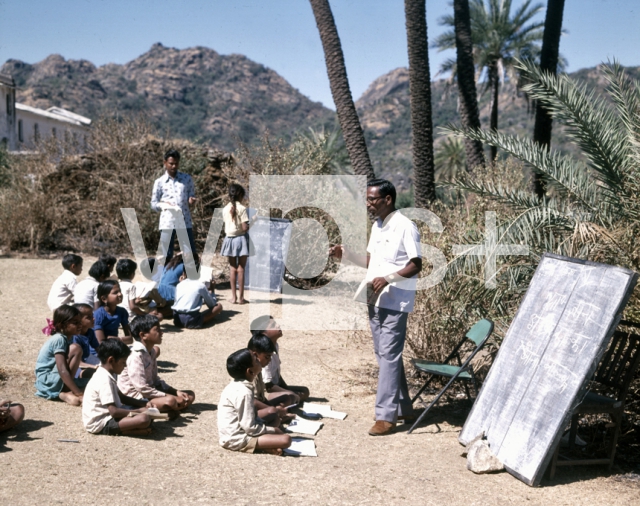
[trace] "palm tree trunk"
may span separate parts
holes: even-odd
[[[500,82],[498,74],[498,67],[496,62],[489,67],[489,78],[492,89],[492,103],[490,119],[490,129],[496,133],[498,129],[498,118],[499,96],[499,90]],[[497,157],[497,147],[491,145],[491,163],[494,164]]]
[[[559,55],[559,47],[562,28],[563,12],[565,0],[548,0],[540,62],[541,69],[549,72],[555,75],[557,70]],[[552,118],[546,109],[538,102],[536,106],[534,133],[534,141],[549,150],[552,130]],[[540,197],[543,197],[545,193],[544,185],[541,177],[538,173],[534,173],[532,183],[534,193]]]
[[[375,178],[374,171],[369,156],[363,132],[353,100],[349,85],[342,49],[334,19],[328,0],[310,0],[311,5],[322,42],[331,90],[339,121],[351,163],[355,174],[367,176],[367,181]]]
[[[436,198],[435,187],[432,113],[431,108],[431,94],[425,0],[405,0],[405,9],[409,64],[410,101],[411,113],[413,165],[414,175],[414,199],[416,207],[427,207]]]
[[[468,0],[454,0],[453,4],[454,10],[454,27],[456,38],[457,64],[457,78],[460,100],[460,116],[463,127],[470,129],[480,129],[480,125],[475,78],[475,70],[473,58],[473,51],[471,33],[469,6]],[[485,160],[482,142],[464,138],[467,166],[467,170],[471,171],[475,166],[484,166]]]

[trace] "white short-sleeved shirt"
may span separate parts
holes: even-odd
[[[55,280],[50,290],[47,302],[51,311],[53,311],[62,305],[73,303],[74,298],[74,291],[77,284],[76,276],[70,271],[65,269],[61,275]]]
[[[245,233],[242,229],[241,223],[248,223],[249,221],[248,215],[246,207],[237,202],[236,203],[236,215],[235,220],[231,215],[231,209],[232,207],[231,203],[227,204],[223,209],[223,218],[225,226],[225,231],[226,237],[234,237],[239,236]]]
[[[129,280],[121,279],[119,282],[120,289],[123,296],[123,300],[121,304],[117,305],[123,308],[128,312],[130,318],[136,316],[130,308],[129,301],[136,298],[136,286]]]
[[[97,297],[97,289],[100,283],[92,277],[89,276],[77,284],[74,291],[74,302],[87,304],[93,307],[98,298]]]
[[[374,278],[387,276],[397,272],[405,267],[412,258],[421,258],[420,237],[417,227],[414,223],[396,210],[388,218],[383,227],[383,221],[379,219],[373,224],[367,251],[370,255],[370,259],[366,278],[366,282],[371,282]],[[414,304],[417,276],[393,282],[386,286],[372,304],[378,307],[404,312],[412,312]]]
[[[278,386],[280,380],[281,362],[279,356],[279,345],[275,343],[276,352],[272,354],[272,357],[270,362],[267,366],[262,369],[261,373],[264,384],[271,383]]]
[[[84,394],[82,408],[82,413],[83,423],[86,430],[91,433],[97,433],[101,432],[107,423],[113,417],[109,414],[108,405],[113,404],[117,407],[122,408],[118,392],[116,380],[114,376],[101,366],[99,366],[87,384]]]
[[[155,211],[161,212],[159,224],[159,230],[164,230],[178,228],[170,211],[162,208],[161,202],[169,203],[180,208],[184,218],[186,229],[192,228],[192,221],[191,212],[188,203],[189,197],[195,197],[195,186],[191,176],[182,172],[177,172],[175,178],[170,177],[166,171],[161,177],[155,180],[152,193],[151,208]]]

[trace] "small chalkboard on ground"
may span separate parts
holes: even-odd
[[[493,365],[459,437],[461,443],[466,444],[482,433],[486,436],[491,449],[509,472],[529,485],[538,485],[573,411],[580,401],[616,327],[637,280],[638,275],[627,269],[549,254],[545,254],[538,266],[515,317],[510,326]]]
[[[258,217],[252,223],[249,232],[250,244],[250,256],[247,262],[245,273],[245,288],[251,290],[280,293],[282,292],[283,280],[291,233],[292,224],[291,220],[274,218]]]

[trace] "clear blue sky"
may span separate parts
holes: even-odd
[[[241,53],[279,73],[304,94],[333,108],[321,45],[310,6],[306,0],[0,0],[0,64],[10,58],[34,63],[55,52],[69,59],[87,59],[98,65],[109,63],[125,63],[145,52],[156,42],[173,47],[207,46],[222,54]],[[375,78],[395,68],[407,65],[406,42],[404,24],[403,0],[330,0],[342,42],[353,94],[357,99]],[[640,64],[640,0],[565,0],[564,27],[569,33],[561,40],[561,51],[569,62],[569,71],[592,66],[614,56],[628,66]],[[443,30],[436,21],[450,9],[449,0],[427,0],[427,19],[430,39]],[[447,54],[431,50],[430,55],[433,76]]]

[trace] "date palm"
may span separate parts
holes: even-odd
[[[414,199],[416,207],[427,207],[436,198],[435,184],[432,111],[431,106],[431,84],[428,54],[428,42],[426,18],[426,0],[405,0],[405,11],[409,64],[410,101],[412,133]]]
[[[311,5],[319,32],[323,48],[332,95],[354,174],[366,176],[369,181],[375,177],[365,141],[364,135],[350,90],[343,53],[334,18],[328,0],[310,0]]]
[[[560,39],[562,32],[562,27],[563,13],[565,0],[548,0],[545,21],[544,33],[540,58],[540,65],[541,69],[555,75],[557,71],[559,60],[559,51]],[[551,139],[552,123],[552,117],[542,103],[537,103],[536,106],[534,132],[534,142],[549,149]],[[541,198],[544,194],[544,187],[540,173],[533,173],[533,189],[535,194]]]
[[[526,0],[512,13],[512,0],[485,0],[470,0],[470,9],[471,33],[476,71],[478,76],[485,75],[485,91],[491,91],[490,129],[497,133],[498,127],[499,93],[501,84],[507,76],[514,80],[517,74],[514,65],[518,58],[536,58],[541,50],[539,44],[543,36],[543,22],[530,22],[543,9],[541,4],[532,4],[532,0]],[[440,50],[456,48],[455,21],[454,16],[446,15],[440,21],[440,25],[452,27],[436,39],[433,45]],[[451,70],[455,63],[450,60],[443,65],[443,71]],[[491,161],[497,158],[497,147],[491,146]]]

